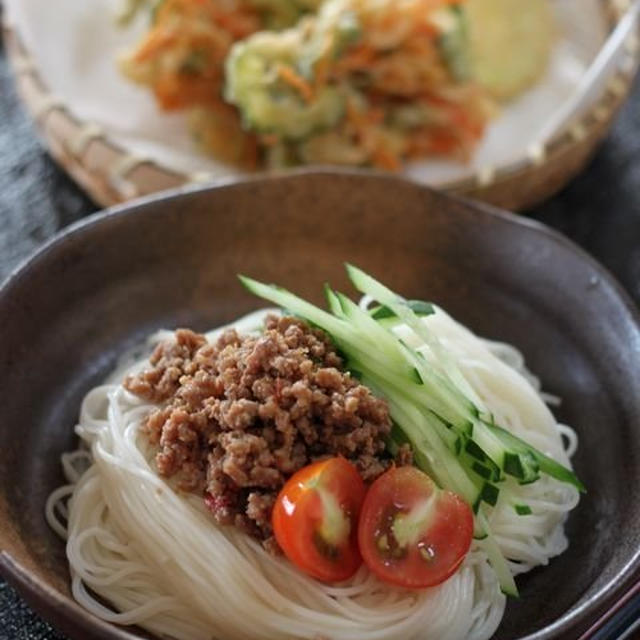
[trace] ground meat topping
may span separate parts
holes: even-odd
[[[294,318],[269,315],[261,335],[240,336],[233,330],[226,330],[213,345],[202,335],[184,329],[176,331],[174,340],[158,344],[150,359],[151,368],[125,380],[125,387],[134,394],[162,406],[150,414],[144,424],[145,433],[157,448],[156,465],[160,475],[174,478],[181,490],[203,492],[208,507],[220,524],[233,524],[261,539],[271,548],[271,510],[278,492],[291,474],[318,458],[340,454],[353,463],[366,481],[373,480],[392,463],[385,451],[385,437],[390,433],[391,423],[387,405],[343,369],[342,361],[326,334]],[[411,454],[402,448],[400,459],[405,463]]]

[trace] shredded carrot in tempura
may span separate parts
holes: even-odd
[[[464,75],[464,26],[461,17],[465,0],[287,0],[165,0],[159,4],[148,33],[122,65],[127,77],[152,89],[160,106],[166,110],[192,110],[192,127],[200,145],[226,161],[254,168],[268,163],[325,162],[373,166],[397,172],[406,160],[440,154],[466,160],[482,135],[491,112],[486,94]],[[252,54],[257,59],[229,71],[236,52],[247,51],[265,34],[269,45]],[[229,91],[230,75],[243,86],[237,95]],[[274,23],[288,31],[268,31]],[[456,69],[446,56],[458,56]],[[262,112],[250,112],[250,106]]]
[[[291,67],[280,63],[277,67],[277,72],[280,78],[286,83],[293,87],[307,103],[312,102],[314,94],[312,86],[299,74]]]
[[[382,147],[377,147],[372,154],[372,165],[378,168],[390,171],[399,171],[402,166],[400,159],[390,151]]]
[[[258,30],[261,24],[255,11],[248,3],[237,0],[165,0],[158,8],[152,28],[138,47],[123,63],[123,70],[134,81],[151,86],[162,108],[169,110],[180,109],[196,106],[223,104],[221,93],[224,79],[224,63],[232,44]]]

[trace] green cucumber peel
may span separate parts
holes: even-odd
[[[339,338],[343,337],[349,329],[348,324],[331,314],[300,298],[282,287],[262,283],[240,274],[238,277],[247,290],[259,297],[268,300],[281,307],[288,309],[296,315],[305,319],[333,335]]]
[[[407,300],[406,304],[417,316],[422,317],[428,316],[434,314],[435,310],[432,303],[418,300]],[[378,305],[370,310],[369,314],[373,319],[378,320],[393,318],[398,318],[397,314],[390,308],[384,305]]]
[[[314,306],[284,289],[240,276],[241,281],[249,291],[286,309],[328,333],[344,356],[348,369],[376,394],[386,399],[394,426],[387,442],[388,451],[393,455],[401,444],[409,443],[413,450],[414,464],[430,475],[439,487],[458,493],[474,510],[474,537],[485,551],[498,577],[502,592],[517,597],[517,589],[507,563],[490,530],[481,504],[496,505],[505,474],[513,476],[522,484],[536,481],[542,472],[584,491],[584,486],[571,471],[496,424],[483,405],[467,392],[468,384],[462,375],[457,375],[457,363],[421,319],[420,312],[433,313],[433,307],[415,307],[363,272],[350,265],[346,268],[356,288],[374,298],[381,306],[367,312],[344,295],[324,286],[330,313]],[[406,324],[431,350],[434,360],[404,342],[393,328],[399,322]],[[503,485],[506,495],[500,500],[508,500],[519,515],[528,515],[531,511],[528,505],[519,505],[510,498],[508,488]],[[444,354],[442,363],[438,359],[438,353]]]
[[[455,363],[441,344],[438,338],[432,334],[425,324],[409,305],[407,301],[371,276],[353,265],[346,263],[346,270],[352,283],[361,293],[369,295],[383,305],[387,307],[401,319],[413,330],[415,334],[425,342],[433,352],[436,357],[443,365],[445,373],[470,401],[481,408],[481,412],[485,412],[483,403],[466,380]]]
[[[482,478],[486,480],[490,480],[493,475],[492,470],[488,467],[477,461],[472,461],[470,468],[477,474]]]
[[[507,447],[522,454],[526,454],[538,467],[540,471],[564,483],[572,485],[582,493],[586,492],[586,488],[573,471],[547,456],[535,448],[508,431],[497,425],[493,424],[487,426],[498,438],[502,440]]]
[[[352,357],[359,361],[376,358],[380,361],[385,360],[381,364],[385,369],[393,372],[395,376],[407,376],[410,381],[418,385],[422,385],[423,381],[417,369],[411,365],[399,350],[396,338],[377,324],[370,316],[343,294],[332,290],[329,286],[325,284],[325,293],[330,308],[333,314],[347,322],[356,336],[359,342],[366,340],[369,348],[364,348],[362,344],[357,344],[355,340],[340,343],[348,358]]]

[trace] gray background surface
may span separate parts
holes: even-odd
[[[578,243],[610,269],[627,290],[636,303],[640,305],[640,81],[637,81],[629,102],[621,112],[611,133],[588,168],[562,192],[527,214],[556,228]],[[4,279],[16,265],[61,228],[98,209],[50,159],[37,139],[35,130],[17,98],[0,36],[0,280]],[[13,589],[0,579],[0,640],[65,640],[30,611]]]

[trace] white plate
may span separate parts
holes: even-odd
[[[168,168],[189,175],[197,174],[230,175],[239,171],[199,152],[192,143],[183,114],[168,115],[159,111],[149,90],[134,86],[121,76],[115,63],[118,53],[132,46],[144,30],[148,20],[143,19],[128,29],[118,29],[113,21],[118,5],[117,0],[5,0],[6,17],[10,26],[16,29],[48,88],[79,120],[90,123],[131,154],[151,159]],[[537,85],[504,108],[489,127],[484,139],[468,164],[430,160],[414,163],[405,169],[407,175],[433,186],[440,186],[477,175],[487,169],[499,169],[525,160],[544,123],[550,119],[575,91],[580,81],[604,43],[610,28],[602,3],[597,0],[553,0],[558,28],[558,35],[546,75]],[[585,111],[597,96],[595,89],[592,98],[582,104]]]

